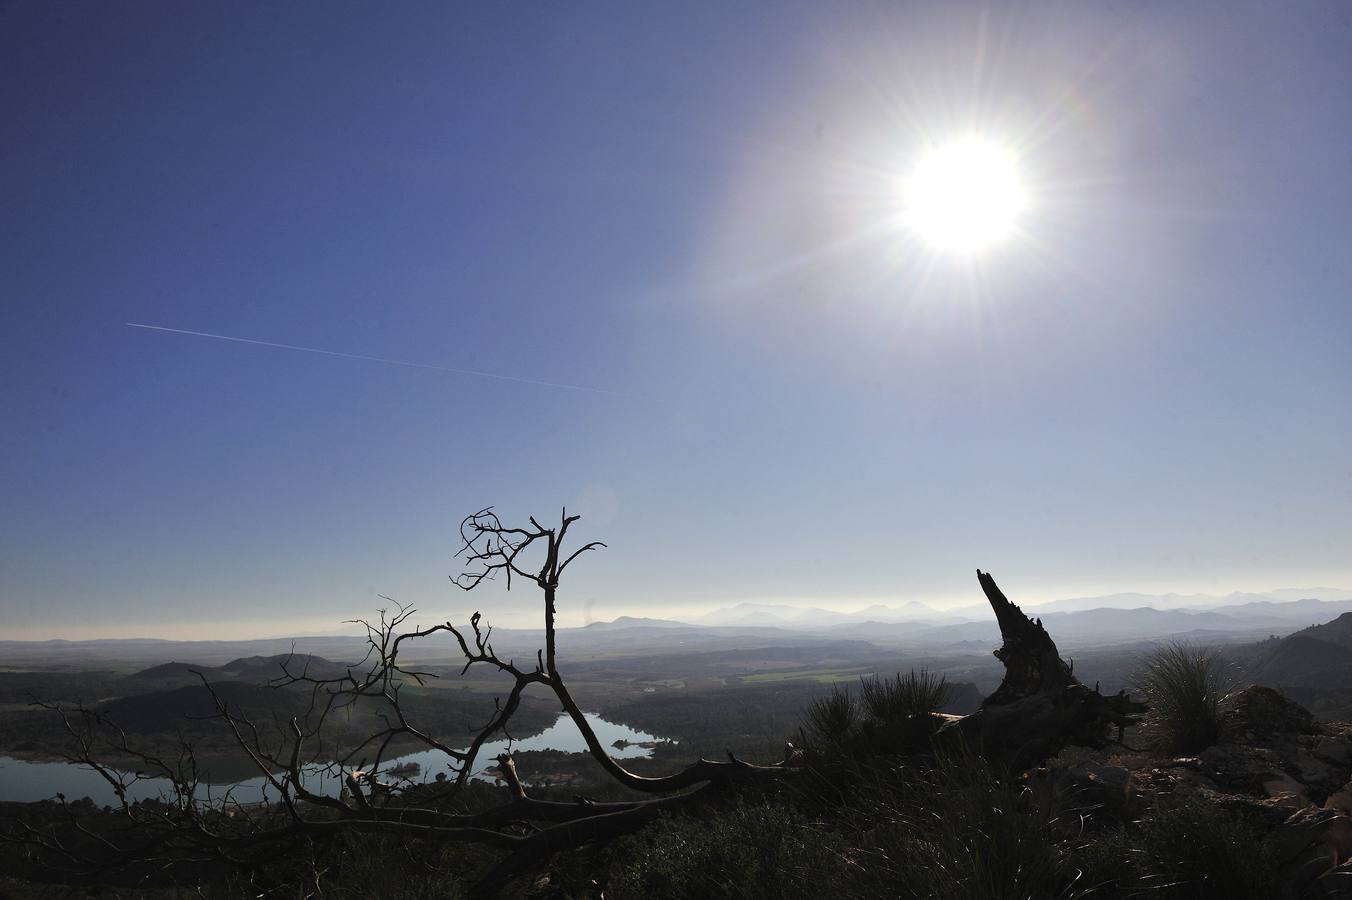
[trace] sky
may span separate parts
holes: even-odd
[[[873,603],[979,603],[974,569],[990,570],[1016,602],[1124,591],[1223,592],[1352,583],[1352,11],[1346,3],[791,3],[687,4],[51,3],[0,3],[0,639],[248,636],[327,631],[397,600],[429,620],[535,622],[540,598],[526,586],[455,589],[459,521],[488,505],[512,522],[578,512],[577,538],[608,543],[568,570],[559,603],[567,625],[626,614],[673,617],[748,600],[853,609]],[[926,148],[970,135],[1014,148],[1029,198],[1013,237],[978,255],[939,254],[896,220],[900,185]]]

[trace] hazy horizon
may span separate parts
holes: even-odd
[[[493,504],[509,524],[580,512],[575,537],[610,544],[567,571],[561,614],[566,624],[787,599],[807,605],[979,604],[973,569],[990,570],[1019,604],[1130,591],[1224,594],[1293,584],[1352,585],[1352,253],[1352,57],[1346,4],[816,3],[568,6],[315,3],[218,6],[150,1],[131,4],[0,4],[0,269],[5,275],[0,515],[0,635],[267,633],[328,628],[394,600],[442,617],[492,609],[503,623],[531,621],[539,599],[528,587],[460,594],[451,584],[461,518]]]
[[[667,606],[661,614],[642,607],[599,608],[592,605],[577,611],[562,603],[557,619],[560,627],[571,628],[623,618],[666,619],[698,624],[711,614],[741,606],[779,606],[802,610],[817,608],[848,615],[879,605],[898,610],[910,603],[922,604],[947,617],[960,612],[975,620],[986,617],[985,599],[976,596],[947,603],[881,598],[832,599],[786,598],[745,599],[693,606]],[[169,630],[150,622],[143,626],[126,625],[117,630],[58,629],[52,633],[0,632],[0,640],[35,641],[131,640],[138,639],[193,641],[267,640],[298,637],[364,636],[361,624],[296,619],[291,626],[247,624],[225,621],[196,623]],[[1222,594],[1122,591],[1102,595],[1046,597],[1015,601],[1032,613],[1047,604],[1140,594],[1149,598],[1167,598],[1188,608],[1224,607],[1239,594],[1238,603],[1250,602],[1256,597],[1273,595],[1273,602],[1294,602],[1298,599],[1324,599],[1333,602],[1352,599],[1352,590],[1326,586],[1307,588],[1276,588],[1248,591],[1235,590]],[[449,620],[458,627],[468,627],[469,617],[476,609],[484,614],[484,625],[515,629],[543,629],[542,611],[510,613],[497,617],[491,608],[461,607],[449,609],[439,618],[435,607],[418,607],[416,616],[408,621],[409,630]],[[368,620],[378,619],[380,608],[395,609],[387,603],[353,615]],[[768,620],[767,625],[776,626],[780,623]]]

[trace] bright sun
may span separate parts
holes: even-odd
[[[967,255],[986,249],[1012,233],[1019,215],[1026,208],[1027,196],[1018,172],[1014,152],[998,144],[976,138],[931,148],[903,184],[903,198],[906,222],[917,234],[939,251]]]

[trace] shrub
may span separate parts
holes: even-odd
[[[493,855],[480,846],[413,840],[400,836],[373,834],[360,835],[349,832],[336,834],[330,839],[307,840],[280,854],[270,865],[245,867],[220,883],[203,885],[193,896],[222,900],[250,897],[276,898],[317,897],[335,900],[367,900],[375,897],[392,900],[458,900],[467,896],[469,885],[493,863]]]
[[[921,669],[918,673],[914,670],[904,676],[899,673],[891,678],[861,677],[858,701],[853,697],[848,688],[833,686],[831,694],[814,700],[807,706],[801,730],[804,743],[810,748],[826,754],[870,756],[879,753],[911,752],[922,748],[932,730],[931,714],[943,706],[952,694],[945,678]]]
[[[835,747],[849,740],[856,732],[860,724],[859,709],[848,688],[833,687],[832,692],[826,696],[813,699],[806,708],[802,732],[807,742],[826,747]]]
[[[1156,651],[1145,660],[1143,670],[1137,679],[1150,707],[1141,731],[1147,743],[1158,751],[1169,753],[1195,753],[1215,743],[1220,733],[1218,706],[1227,686],[1223,673],[1223,661],[1213,650],[1174,642]]]
[[[948,702],[952,692],[942,675],[937,676],[922,668],[918,673],[914,670],[904,677],[899,672],[891,679],[876,677],[861,679],[860,696],[862,706],[870,717],[881,723],[935,713]]]
[[[829,847],[838,840],[819,840],[820,834],[805,827],[802,812],[784,800],[757,800],[695,814],[664,817],[635,836],[619,840],[614,847],[607,896],[623,900],[627,898],[737,900],[770,900],[832,896],[838,881],[839,858]]]
[[[974,753],[959,752],[937,757],[931,767],[880,775],[875,790],[862,793],[851,812],[859,852],[851,896],[902,897],[929,900],[1022,900],[1073,897],[1074,870],[1069,863],[1069,833],[1050,808],[1035,806],[1021,787],[1002,778]]]
[[[1238,816],[1201,797],[1166,795],[1159,797],[1140,825],[1140,843],[1143,855],[1142,865],[1148,870],[1142,880],[1151,893],[1160,897],[1229,900],[1273,900],[1283,895],[1276,877],[1277,867],[1274,846],[1264,834]]]
[[[1003,780],[973,753],[954,753],[920,767],[885,765],[878,761],[846,763],[853,789],[842,793],[833,782],[804,783],[791,798],[759,798],[695,814],[667,817],[615,845],[606,896],[671,900],[851,897],[863,900],[1044,900],[1080,896],[1070,853],[1073,832],[1046,809],[1033,806],[1018,784]]]

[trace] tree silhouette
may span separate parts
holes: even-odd
[[[307,712],[269,727],[233,706],[205,680],[219,719],[265,780],[276,802],[266,807],[200,802],[198,763],[189,743],[173,759],[138,751],[118,728],[95,709],[55,707],[75,745],[71,760],[91,767],[114,786],[124,827],[96,834],[83,827],[76,840],[19,822],[4,838],[99,872],[115,862],[169,867],[211,859],[250,866],[288,844],[345,833],[402,835],[411,838],[480,844],[497,849],[501,857],[474,885],[473,896],[493,897],[516,876],[537,866],[552,854],[635,831],[660,813],[694,804],[729,786],[778,782],[799,776],[802,759],[789,744],[780,763],[755,765],[728,754],[728,760],[697,759],[671,774],[654,777],[632,773],[606,751],[569,689],[557,659],[556,605],[562,576],[583,554],[606,545],[594,541],[569,550],[565,541],[578,516],[563,512],[556,527],[546,527],[532,516],[525,526],[506,526],[490,507],[467,516],[460,525],[462,570],[452,581],[467,592],[495,579],[530,581],[543,595],[544,643],[528,666],[496,653],[491,628],[476,611],[463,629],[448,622],[417,630],[403,630],[414,610],[404,607],[361,622],[366,628],[367,657],[337,677],[311,675],[309,658],[291,658],[273,687],[309,691]],[[933,742],[958,741],[1012,772],[1039,763],[1068,743],[1101,746],[1137,718],[1145,707],[1122,693],[1108,698],[1078,682],[1040,622],[1030,619],[1005,597],[988,574],[977,575],[1001,628],[1005,680],[976,713],[961,718],[934,713],[915,752],[925,752]],[[618,784],[650,797],[630,801],[552,800],[532,797],[510,752],[496,758],[509,791],[486,802],[470,778],[482,747],[495,736],[507,735],[524,693],[535,685],[551,694],[579,730],[593,759]],[[484,666],[505,677],[508,688],[494,703],[493,713],[464,749],[457,749],[411,720],[400,690],[436,676],[404,662],[405,646],[441,633],[452,636],[465,662],[460,674]],[[391,779],[387,756],[396,742],[405,754],[409,741],[444,755],[454,776],[423,785]],[[325,731],[332,718],[358,704],[375,705],[381,725],[353,747],[337,747]],[[151,776],[169,779],[174,789],[166,803],[138,804],[127,801],[131,783]],[[100,759],[109,752],[138,759],[136,773],[122,773]],[[339,779],[344,788],[338,796],[314,788],[316,772]]]

